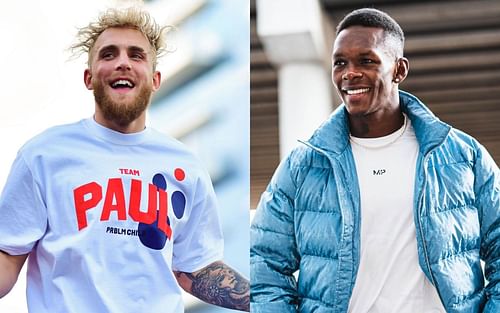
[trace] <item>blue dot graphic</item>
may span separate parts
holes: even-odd
[[[153,185],[154,185],[160,189],[165,190],[167,189],[167,183],[165,177],[160,173],[156,174],[155,174],[153,178]]]
[[[174,213],[177,218],[180,219],[183,217],[185,211],[186,199],[183,193],[179,191],[174,191],[176,192],[173,192],[171,200],[172,200],[172,204]]]

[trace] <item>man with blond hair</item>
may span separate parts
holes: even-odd
[[[98,20],[81,29],[73,49],[88,54],[88,66],[83,73],[86,89],[93,91],[95,102],[95,116],[76,123],[51,128],[27,142],[18,152],[0,199],[0,298],[7,294],[14,285],[24,262],[28,259],[27,299],[29,312],[39,313],[96,312],[183,312],[181,288],[206,302],[237,310],[249,311],[249,282],[222,261],[223,240],[217,214],[215,196],[210,178],[197,159],[178,141],[145,127],[145,110],[150,102],[152,93],[160,87],[161,75],[156,69],[157,58],[164,52],[164,27],[159,26],[146,12],[133,8],[123,10],[110,9],[99,16]]]

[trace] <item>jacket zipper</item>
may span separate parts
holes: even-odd
[[[421,193],[419,198],[417,210],[418,218],[417,216],[418,225],[424,253],[424,256],[431,280],[432,283],[435,288],[438,295],[443,306],[445,305],[442,298],[441,294],[436,284],[433,273],[431,269],[426,244],[424,239],[423,230],[420,218],[423,201],[423,197],[425,188],[427,184],[426,175],[427,177],[427,162],[431,154],[434,149],[427,153],[424,157],[423,163],[424,171],[424,180]],[[327,157],[331,164],[333,169],[333,163],[330,157],[326,152],[321,149],[314,146],[304,141],[298,140],[301,143],[307,146],[323,155]]]

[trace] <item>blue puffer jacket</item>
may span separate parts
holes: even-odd
[[[251,227],[251,313],[312,312],[347,312],[358,269],[360,249],[360,198],[354,160],[348,138],[349,132],[345,107],[341,105],[314,134],[310,140],[297,148],[281,163],[261,199]],[[400,91],[400,102],[402,109],[411,119],[420,147],[416,170],[414,205],[414,220],[416,227],[419,261],[421,269],[436,288],[447,312],[479,312],[500,313],[500,175],[498,167],[486,151],[476,140],[440,121],[415,97]],[[484,275],[480,262],[481,258],[485,262]],[[298,281],[292,275],[299,270]],[[486,287],[484,277],[490,282]]]

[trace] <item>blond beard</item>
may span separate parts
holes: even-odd
[[[151,99],[152,89],[145,85],[139,90],[139,94],[129,103],[121,103],[113,101],[105,91],[103,83],[95,82],[93,85],[93,90],[95,101],[102,113],[104,118],[115,123],[120,126],[127,126],[139,117],[146,109]]]

